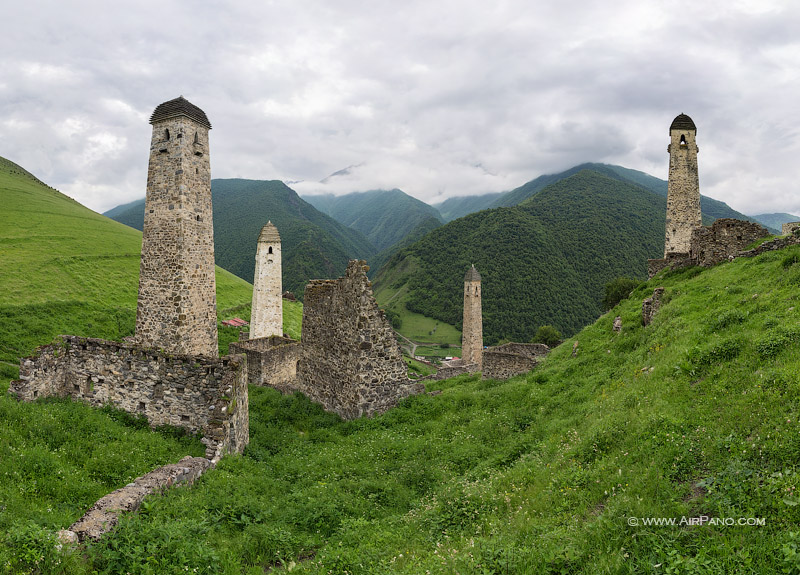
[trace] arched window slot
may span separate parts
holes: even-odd
[[[680,145],[682,146],[686,146],[687,144],[686,140],[685,135],[682,134],[680,140]]]
[[[170,133],[168,129],[165,129],[165,140],[168,141],[170,140]]]
[[[199,140],[198,134],[199,133],[195,132],[194,137],[194,142],[195,144],[199,144],[200,143]]]
[[[273,249],[271,245],[268,249],[268,254],[273,254]]]

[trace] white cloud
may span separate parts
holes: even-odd
[[[0,153],[94,209],[103,210],[144,195],[150,130],[147,120],[155,105],[181,94],[205,110],[212,122],[212,175],[299,181],[298,191],[349,191],[397,187],[423,200],[512,189],[530,179],[590,160],[617,163],[666,178],[668,126],[675,115],[684,111],[697,122],[702,191],[746,212],[788,211],[800,214],[795,165],[800,149],[800,111],[794,102],[800,83],[799,6],[775,0],[652,3],[628,0],[607,4],[577,0],[556,3],[507,0],[489,4],[472,0],[373,2],[309,0],[289,3],[139,2],[125,6],[86,0],[65,4],[35,0],[6,7],[0,29]],[[349,175],[321,186],[317,181],[349,165],[361,165]]]

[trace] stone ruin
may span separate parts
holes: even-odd
[[[642,325],[647,326],[652,322],[653,318],[661,306],[664,292],[664,287],[658,287],[654,289],[653,296],[645,299],[642,304]]]
[[[786,236],[792,234],[795,230],[800,229],[800,222],[789,222],[782,224],[782,235]]]
[[[407,368],[390,324],[378,306],[366,275],[368,268],[363,261],[353,260],[348,264],[344,277],[334,280],[312,280],[305,288],[301,342],[279,337],[253,339],[232,344],[230,350],[247,355],[250,384],[274,387],[284,393],[301,392],[328,410],[348,419],[379,414],[396,405],[403,397],[424,392],[424,385],[411,381],[407,375]]]
[[[482,379],[506,379],[529,372],[550,352],[550,348],[544,344],[537,344],[507,343],[502,345],[489,348],[483,351],[483,362]]]
[[[180,97],[157,106],[150,120],[153,127],[150,152],[135,336],[133,344],[61,335],[54,343],[38,348],[33,356],[20,360],[20,380],[12,382],[9,390],[20,399],[28,401],[47,396],[70,397],[98,407],[107,404],[146,417],[151,426],[174,425],[204,436],[207,457],[215,461],[227,453],[242,453],[249,440],[249,410],[247,390],[247,364],[243,356],[218,357],[214,256],[208,138],[210,123],[202,110]]]

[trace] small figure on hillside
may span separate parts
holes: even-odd
[[[579,344],[580,343],[576,340],[573,345],[572,356],[572,357],[576,357],[577,355],[578,348]]]

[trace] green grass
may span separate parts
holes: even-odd
[[[64,195],[46,186],[7,160],[0,162],[0,198],[4,207],[0,212],[0,348],[0,361],[15,364],[20,357],[28,355],[38,346],[48,343],[58,334],[68,334],[116,339],[132,334],[134,329],[141,241],[141,233],[93,212]],[[218,310],[222,310],[250,302],[253,286],[217,266],[216,273]]]
[[[204,573],[408,573],[797,573],[800,512],[800,435],[797,423],[800,411],[800,249],[794,248],[703,270],[692,269],[660,275],[552,353],[535,372],[503,382],[466,377],[428,384],[442,394],[415,396],[380,417],[344,422],[300,396],[283,396],[271,389],[251,388],[251,442],[244,456],[229,457],[192,487],[172,490],[138,514],[127,516],[113,535],[86,550],[86,568],[105,572],[178,573],[195,570]],[[703,518],[757,518],[763,526],[633,526],[630,518]],[[641,327],[641,300],[660,284],[666,288],[665,303],[649,327]],[[623,320],[622,333],[614,334],[611,323],[618,314]],[[579,341],[577,356],[572,358],[573,340]]]

